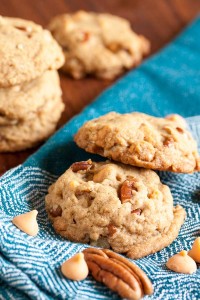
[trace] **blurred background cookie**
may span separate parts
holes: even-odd
[[[5,88],[0,88],[0,126],[7,125],[17,125],[18,123],[31,118],[37,118],[37,113],[43,109],[45,109],[45,107],[50,101],[54,101],[55,98],[61,100],[62,92],[60,86],[59,77],[57,71],[53,70],[51,71],[47,71],[41,76],[29,82],[24,83],[20,85],[16,85],[11,87]]]
[[[0,20],[0,58],[1,56],[0,65],[0,87],[7,87],[29,81],[43,74],[47,70],[57,69],[61,67],[64,61],[63,55],[61,49],[57,43],[53,38],[49,31],[45,30],[40,26],[30,21],[15,18],[1,17]]]
[[[62,69],[76,79],[82,78],[89,74],[91,74],[104,79],[112,79],[114,78],[126,70],[138,65],[142,60],[143,56],[149,53],[150,47],[150,43],[145,37],[138,35],[132,30],[129,22],[122,18],[108,14],[100,14],[89,12],[79,11],[73,14],[64,14],[53,18],[48,27],[57,41],[62,47],[65,57],[65,63]]]
[[[58,121],[64,108],[64,105],[59,95],[58,97],[47,99],[45,105],[39,109],[34,113],[34,117],[22,120],[15,124],[11,125],[6,125],[0,126],[0,152],[11,152],[26,149],[34,146],[46,139],[55,131]]]
[[[61,98],[62,94],[59,77],[56,70],[63,64],[64,58],[60,47],[48,30],[44,30],[41,26],[29,21],[15,18],[1,17],[0,20],[0,118],[0,152],[12,152],[29,148],[48,138],[55,130],[61,114],[64,109],[64,105]]]

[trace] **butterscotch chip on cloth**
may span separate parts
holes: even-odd
[[[115,164],[108,161],[96,163],[89,160],[82,162],[76,162],[50,187],[45,200],[46,204],[46,210],[56,232],[66,238],[72,241],[85,243],[104,248],[111,248],[115,251],[121,253],[125,253],[130,257],[136,259],[158,251],[172,243],[177,236],[186,214],[184,209],[180,206],[173,207],[173,199],[168,186],[161,183],[157,174],[153,171],[119,164]]]
[[[188,255],[192,257],[193,258],[195,262],[200,263],[200,237],[199,237],[197,238],[196,238],[192,246],[192,248],[188,253]]]
[[[22,150],[32,147],[36,145],[49,137],[56,129],[57,124],[60,118],[61,114],[64,109],[64,105],[60,96],[53,99],[46,99],[46,103],[34,113],[32,118],[22,120],[18,120],[16,124],[4,125],[0,125],[0,152],[10,152]]]
[[[166,264],[167,267],[171,270],[178,273],[191,274],[195,273],[197,271],[197,267],[195,262],[187,253],[187,251],[183,250],[183,251],[170,257]]]
[[[169,171],[181,173],[190,173],[200,170],[200,158],[198,152],[196,143],[186,127],[186,123],[182,117],[177,115],[172,115],[165,118],[158,118],[137,112],[126,114],[120,114],[112,112],[103,116],[85,123],[79,130],[75,137],[75,141],[78,146],[91,153],[95,153],[123,163],[135,166],[159,170]]]
[[[44,30],[41,26],[30,21],[14,18],[0,17],[0,87],[7,87],[24,83],[42,75],[46,71],[60,68],[64,62],[63,52],[48,30]]]
[[[150,45],[149,41],[144,37],[135,33],[131,28],[130,23],[125,19],[109,14],[98,14],[90,12],[79,11],[73,14],[65,14],[57,16],[52,19],[48,27],[57,41],[62,47],[65,57],[65,65],[61,68],[73,77],[77,79],[84,77],[88,74],[93,74],[100,78],[108,79],[112,79],[124,71],[138,65],[142,60],[143,56],[149,53]]]
[[[63,263],[61,267],[61,271],[64,276],[69,279],[78,281],[83,280],[88,276],[88,267],[84,258],[84,257],[83,253],[78,253]]]
[[[29,235],[34,236],[36,236],[38,233],[39,229],[36,217],[37,217],[38,211],[36,210],[32,210],[32,211],[16,216],[13,218],[12,223],[22,231]]]
[[[1,132],[1,125],[16,125],[20,122],[32,119],[37,118],[37,114],[45,107],[47,102],[54,101],[55,97],[57,99],[62,96],[62,92],[60,86],[59,77],[57,71],[53,70],[51,71],[47,71],[41,76],[29,82],[20,85],[16,85],[11,87],[5,88],[0,88],[0,134]]]

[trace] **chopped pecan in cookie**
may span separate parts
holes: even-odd
[[[135,209],[130,212],[138,215],[141,215],[142,211],[141,209]]]
[[[135,182],[136,182],[134,178],[129,178],[131,179],[126,179],[123,183],[121,187],[120,194],[120,196],[122,203],[128,202],[131,198],[132,200],[132,192],[133,190],[137,191],[137,188],[135,186]]]
[[[91,168],[92,164],[92,161],[90,160],[86,161],[82,161],[73,163],[71,167],[73,172],[86,171],[87,171]]]
[[[57,217],[62,215],[62,209],[60,205],[54,205],[49,211],[50,215],[53,217]]]
[[[109,224],[108,227],[108,233],[111,238],[117,231],[117,229],[113,224]]]

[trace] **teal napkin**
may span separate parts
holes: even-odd
[[[163,116],[173,113],[178,113],[185,117],[189,126],[200,147],[200,19],[198,18],[174,41],[162,51],[148,60],[136,70],[132,71],[103,93],[89,106],[57,132],[54,136],[22,165],[13,169],[0,178],[0,299],[106,299],[119,299],[118,295],[95,281],[90,276],[84,281],[76,282],[65,279],[60,272],[60,264],[76,253],[81,251],[88,246],[70,242],[56,235],[47,217],[44,205],[44,199],[49,185],[75,161],[88,159],[99,160],[103,158],[89,154],[78,148],[73,141],[73,136],[84,122],[88,120],[114,110],[122,113],[138,111],[157,116]],[[145,299],[200,299],[200,268],[194,275],[187,275],[174,273],[166,269],[165,264],[168,258],[182,249],[189,250],[196,236],[200,236],[200,210],[199,187],[200,178],[199,173],[190,175],[159,172],[162,181],[170,186],[174,199],[175,204],[180,203],[187,211],[187,219],[182,228],[178,237],[172,244],[161,251],[134,262],[148,274],[154,284],[155,292],[151,297],[145,297]],[[37,237],[28,236],[15,227],[11,221],[14,216],[31,210],[37,208],[40,231]]]

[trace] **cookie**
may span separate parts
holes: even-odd
[[[0,65],[0,87],[7,87],[20,84],[31,80],[42,75],[46,71],[60,68],[64,62],[64,58],[60,47],[54,39],[49,31],[44,29],[40,26],[30,21],[15,18],[1,17],[0,20],[0,58],[1,56]]]
[[[105,248],[111,248],[115,251],[121,253],[125,253],[132,258],[139,258],[160,250],[171,243],[177,236],[185,217],[185,210],[180,206],[173,207],[173,199],[170,191],[168,187],[160,182],[158,175],[153,171],[135,167],[112,163],[108,161],[96,163],[89,160],[87,161],[74,163],[49,189],[48,194],[45,199],[47,213],[51,221],[56,232],[62,236],[72,241],[85,243],[89,243],[93,246],[97,246]]]
[[[58,121],[60,118],[61,114],[64,109],[64,105],[62,101],[61,97],[46,99],[46,103],[34,113],[34,117],[19,121],[17,124],[9,125],[0,125],[0,152],[10,152],[27,149],[36,145],[42,141],[46,139],[55,131]]]
[[[142,60],[143,56],[149,53],[150,47],[150,43],[145,37],[138,35],[132,30],[129,22],[122,18],[108,14],[98,14],[90,12],[79,11],[73,14],[65,14],[57,16],[50,21],[49,28],[55,38],[62,47],[65,57],[65,63],[62,69],[76,79],[84,78],[88,74],[92,74],[100,78],[107,79],[112,79],[126,70],[138,65]]]
[[[47,71],[41,76],[37,78],[32,81],[25,83],[21,85],[16,85],[12,87],[4,88],[0,88],[0,126],[5,125],[15,125],[26,120],[37,117],[37,113],[47,104],[45,103],[52,100],[55,98],[57,99],[61,97],[62,94],[59,81],[59,77],[57,71],[53,70],[51,71]]]
[[[78,146],[91,153],[96,153],[101,155],[123,163],[135,166],[158,170],[162,170],[183,173],[190,173],[200,170],[200,160],[196,143],[186,128],[186,124],[183,118],[177,115],[169,116],[165,118],[157,118],[138,112],[126,114],[120,114],[112,112],[103,116],[85,123],[78,132],[75,137],[75,141]]]

